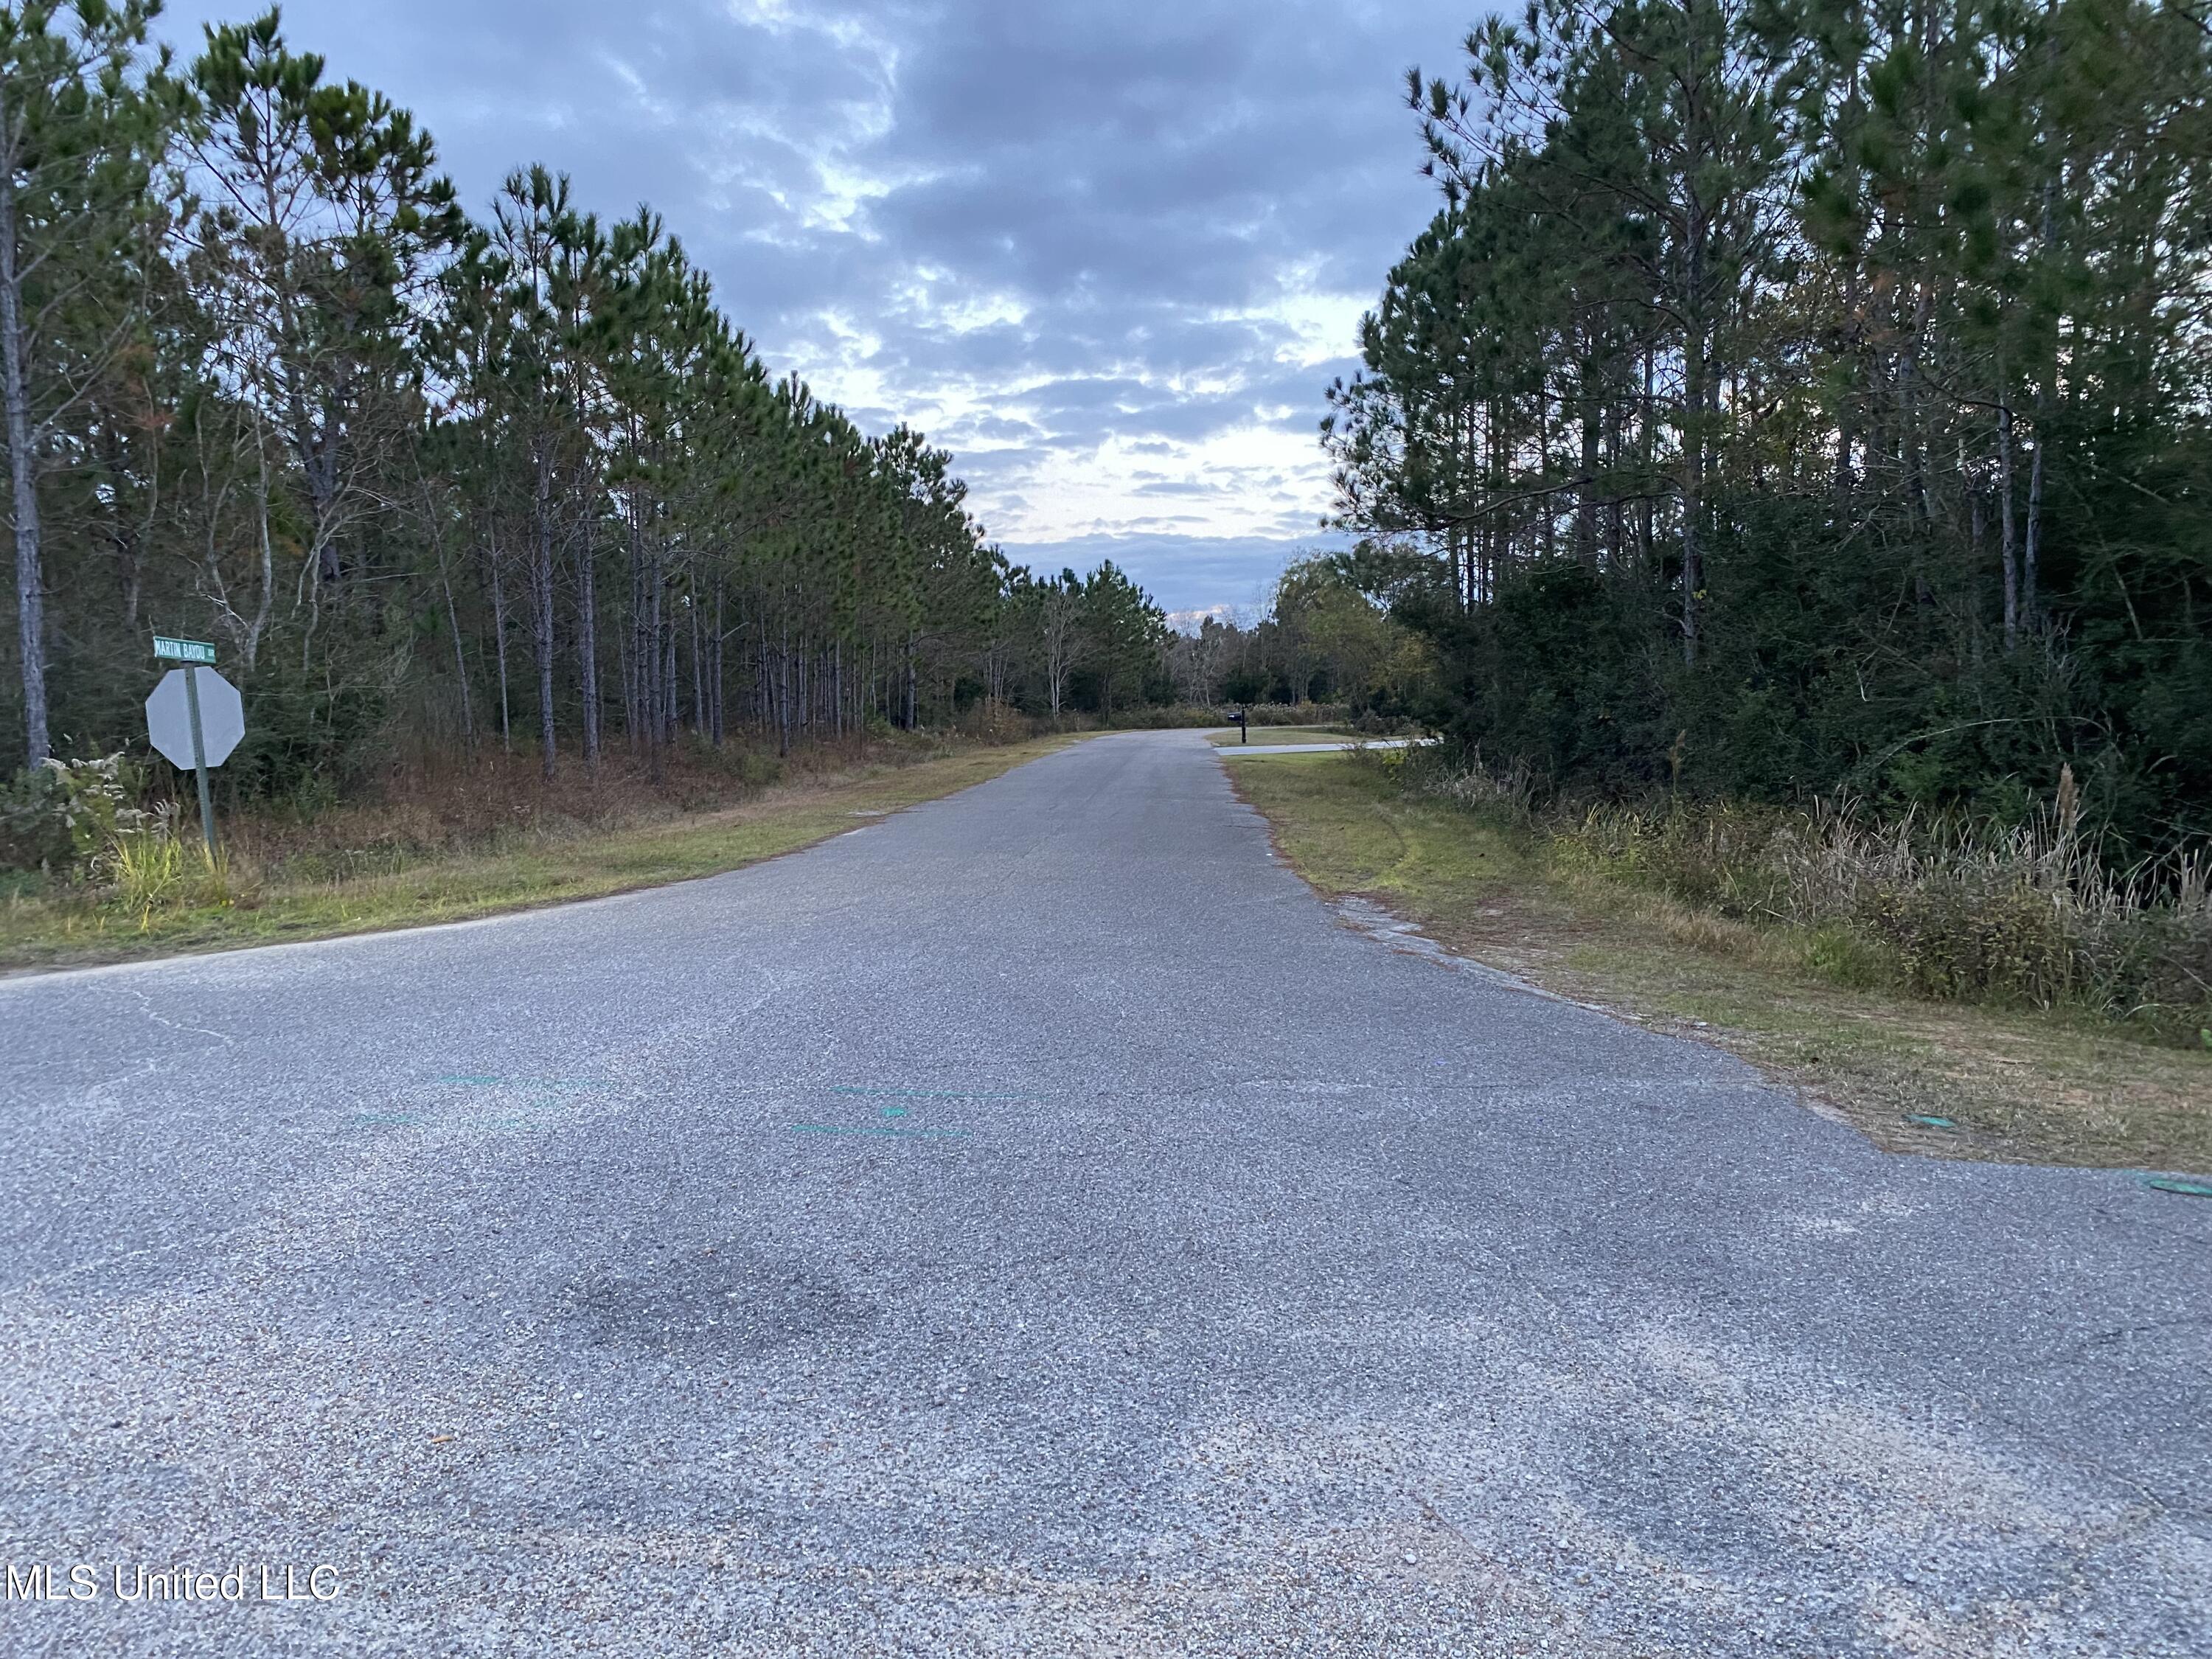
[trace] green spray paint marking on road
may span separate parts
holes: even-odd
[[[2189,1197],[2212,1198],[2212,1184],[2172,1178],[2145,1176],[2139,1177],[2139,1183],[2148,1188]]]
[[[612,1083],[599,1080],[564,1079],[507,1078],[490,1075],[447,1074],[435,1079],[441,1084],[474,1086],[526,1088],[581,1091],[605,1091],[615,1087]]]
[[[807,1124],[787,1125],[791,1132],[836,1135],[881,1136],[896,1138],[969,1138],[971,1133],[964,1130],[917,1127],[896,1127],[877,1125],[858,1126],[834,1126]]]
[[[828,1091],[834,1094],[860,1097],[971,1100],[1033,1100],[1037,1097],[1019,1093],[996,1093],[965,1091],[894,1088],[875,1088],[846,1085],[830,1085]]]
[[[1908,1122],[1930,1127],[1949,1129],[1956,1127],[1953,1120],[1944,1116],[1924,1115],[1911,1115],[1905,1119]]]

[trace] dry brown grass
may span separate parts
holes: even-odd
[[[1792,928],[1814,934],[1808,951],[1826,974],[1847,984],[1896,989],[1931,1000],[2077,1009],[2119,1019],[2183,1047],[2212,1042],[2212,871],[2203,848],[2186,848],[2115,871],[2083,823],[2071,773],[2063,771],[2055,797],[2023,823],[2004,828],[1916,817],[1874,823],[1846,801],[1820,801],[1798,810],[1733,802],[1571,803],[1537,799],[1525,775],[1432,751],[1391,758],[1384,774],[1410,794],[1448,803],[1541,847],[1547,872],[1564,880],[1656,894],[1687,907],[1683,926],[1696,933],[1700,915],[1751,924],[1755,936]]]
[[[1382,903],[1450,949],[1632,1021],[1728,1048],[1887,1149],[1927,1155],[2195,1171],[2212,1170],[2212,1053],[2154,1041],[2150,1030],[2083,1010],[1925,1000],[1892,987],[1841,982],[1821,967],[1828,939],[1815,928],[1729,917],[1670,894],[1610,878],[1590,863],[1555,860],[1546,839],[1450,801],[1400,790],[1381,768],[1344,757],[1312,755],[1234,773],[1238,793],[1268,817],[1283,853],[1309,881],[1328,894],[1358,893]]]
[[[337,860],[362,855],[416,858],[496,847],[522,837],[563,837],[661,823],[742,804],[776,785],[844,775],[871,765],[899,765],[951,750],[945,740],[894,737],[809,744],[781,759],[769,749],[733,744],[720,751],[702,744],[684,743],[666,750],[658,763],[622,748],[609,750],[594,770],[567,757],[550,781],[529,754],[420,754],[393,764],[350,799],[306,812],[269,805],[225,817],[225,839],[241,860],[270,872],[301,858]]]
[[[694,775],[634,780],[626,792],[612,766],[542,793],[505,763],[397,781],[382,800],[337,810],[296,826],[276,818],[252,824],[238,836],[216,896],[196,886],[157,906],[122,905],[110,886],[80,884],[0,897],[0,967],[56,966],[331,935],[464,919],[712,874],[775,856],[853,828],[855,816],[876,817],[970,786],[1073,739],[1051,738],[1008,744],[897,743],[808,754],[790,779],[764,786]]]

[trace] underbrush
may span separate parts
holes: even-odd
[[[611,759],[596,778],[559,779],[544,788],[525,756],[393,775],[376,800],[223,818],[223,855],[207,860],[194,822],[167,812],[113,842],[100,859],[82,870],[43,869],[27,884],[0,886],[0,968],[55,966],[348,934],[374,929],[474,919],[552,902],[591,898],[730,872],[850,831],[856,817],[875,817],[985,781],[1025,759],[1060,746],[1054,738],[1007,745],[960,741],[944,734],[884,737],[790,753],[775,788],[744,781],[758,771],[734,755],[666,756],[625,787]]]
[[[655,757],[611,746],[592,769],[569,757],[548,781],[533,754],[493,751],[471,757],[429,752],[391,767],[356,798],[296,810],[283,804],[243,814],[226,827],[234,853],[275,878],[342,879],[394,872],[425,860],[559,843],[581,836],[662,822],[741,804],[768,787],[872,763],[892,763],[933,751],[937,745],[895,734],[799,746],[783,757],[769,748],[680,742]]]
[[[2057,793],[2030,822],[2004,829],[1916,818],[1877,823],[1848,799],[1790,810],[1725,802],[1581,803],[1544,797],[1524,770],[1486,767],[1479,756],[1400,751],[1370,758],[1409,790],[1508,823],[1534,842],[1552,872],[1584,889],[1641,893],[1667,901],[1669,933],[1711,951],[1788,953],[1822,977],[1860,989],[1899,989],[1926,999],[2093,1011],[2172,1042],[2212,1047],[2212,870],[2202,848],[2112,870],[2085,830],[2071,772],[2063,774]]]
[[[297,791],[283,798],[217,805],[220,852],[210,860],[188,805],[189,781],[122,757],[48,765],[17,777],[0,796],[0,902],[67,912],[102,930],[125,921],[143,932],[160,918],[192,911],[254,908],[265,894],[339,887],[455,858],[556,849],[605,834],[647,830],[746,804],[770,788],[897,767],[965,748],[1027,737],[1026,722],[1017,730],[925,735],[882,729],[798,745],[781,757],[768,743],[683,741],[655,756],[611,747],[590,769],[569,756],[547,780],[534,753],[422,751],[392,764],[348,799],[324,788]]]

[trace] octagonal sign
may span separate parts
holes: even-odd
[[[154,747],[176,767],[189,770],[194,766],[187,675],[196,676],[203,749],[206,766],[218,767],[234,749],[245,733],[242,700],[237,690],[213,668],[175,669],[167,673],[146,701],[149,737]]]

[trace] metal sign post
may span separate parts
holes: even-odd
[[[181,769],[188,766],[194,772],[204,843],[211,863],[218,849],[208,770],[226,760],[244,734],[242,701],[235,689],[214,668],[215,647],[207,642],[156,636],[154,641],[155,658],[185,664],[167,674],[147,701],[149,732],[153,746]]]
[[[211,864],[216,858],[217,849],[197,678],[197,667],[189,665],[182,670],[188,708],[191,750],[204,841]]]

